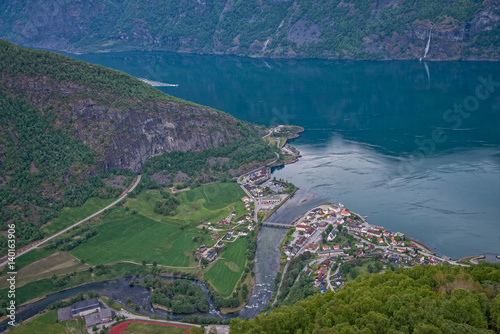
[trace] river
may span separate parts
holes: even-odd
[[[277,123],[297,124],[305,128],[304,135],[292,142],[304,155],[299,162],[274,172],[274,176],[285,179],[332,202],[342,202],[347,208],[369,217],[367,221],[421,240],[436,252],[455,258],[484,253],[500,253],[500,130],[500,62],[439,62],[395,61],[384,62],[309,60],[280,60],[147,52],[124,52],[120,53],[80,55],[75,58],[122,70],[134,76],[179,86],[158,88],[166,93],[225,111],[240,119],[266,125]],[[489,80],[488,92],[479,85]]]

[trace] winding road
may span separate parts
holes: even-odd
[[[110,204],[104,208],[72,225],[55,234],[32,246],[17,254],[16,253],[16,258],[33,250],[53,239],[59,236],[77,226],[83,223],[100,214],[106,210],[114,206],[121,201],[127,197],[128,193],[132,192],[136,187],[139,183],[141,179],[141,175],[138,173],[135,183],[121,196],[114,202]],[[0,262],[0,268],[8,263],[8,257]]]

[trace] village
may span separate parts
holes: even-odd
[[[405,235],[399,232],[391,232],[382,227],[369,224],[362,216],[348,210],[341,204],[334,204],[326,203],[311,209],[293,223],[294,230],[291,236],[291,240],[282,246],[282,252],[288,261],[304,252],[311,252],[313,261],[303,269],[307,275],[315,275],[314,285],[323,293],[327,290],[338,291],[349,281],[353,280],[358,275],[352,273],[352,269],[356,267],[361,268],[356,272],[378,272],[384,270],[393,270],[400,267],[407,268],[417,265],[436,265],[441,264],[464,265],[446,256],[437,256],[425,247],[417,242],[409,240]]]

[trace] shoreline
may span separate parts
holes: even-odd
[[[265,56],[250,54],[246,55],[236,54],[208,53],[204,53],[201,51],[193,52],[182,50],[148,49],[150,48],[143,49],[132,47],[120,47],[122,48],[110,49],[76,50],[70,49],[61,49],[39,48],[38,49],[67,54],[76,56],[83,55],[106,54],[110,54],[127,52],[164,53],[177,54],[181,55],[185,54],[201,56],[212,56],[216,57],[221,56],[239,58],[253,59],[291,61],[305,60],[303,61],[314,60],[340,61],[373,62],[410,61],[419,62],[419,58],[391,59],[354,59],[350,58],[318,57],[299,57],[291,58],[284,55],[280,57]],[[458,58],[443,59],[445,58],[434,59],[426,58],[425,61],[434,62],[498,62],[500,59],[462,59]]]

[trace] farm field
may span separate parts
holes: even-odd
[[[200,234],[200,230],[194,231],[186,231],[174,226],[157,222],[139,214],[135,214],[120,208],[114,208],[103,219],[102,224],[98,226],[99,234],[71,251],[72,255],[92,265],[112,263],[122,261],[129,261],[140,263],[144,260],[150,264],[156,261],[158,264],[177,267],[186,267],[196,265],[192,251],[196,246],[192,238],[199,234],[208,240],[209,236]]]
[[[47,333],[56,334],[62,333],[63,334],[77,333],[81,333],[85,331],[84,320],[81,318],[78,319],[65,321],[61,323],[57,322],[57,310],[53,310],[41,315],[34,319],[11,331],[9,333],[18,334]]]
[[[141,192],[137,198],[131,198],[127,199],[126,206],[151,219],[160,222],[175,225],[198,225],[200,221],[209,222],[215,222],[228,216],[231,212],[236,211],[238,216],[245,214],[247,212],[241,199],[245,194],[241,188],[235,183],[211,183],[192,190],[178,193],[178,197],[180,204],[177,208],[177,214],[173,216],[164,216],[154,212],[155,205],[157,201],[162,199],[159,190],[150,190]]]
[[[223,297],[227,297],[232,293],[244,270],[246,263],[246,258],[247,238],[242,238],[240,237],[234,242],[228,244],[223,252],[219,255],[219,259],[204,273],[205,277],[210,281]]]
[[[116,198],[106,199],[94,198],[90,198],[80,207],[70,208],[66,207],[60,212],[57,218],[43,226],[42,230],[46,235],[50,235],[54,234],[75,223],[85,218],[102,209],[116,200]]]
[[[53,254],[52,254],[23,268],[18,271],[16,286],[21,287],[27,283],[45,278],[49,278],[55,275],[57,276],[85,270],[89,268],[89,265],[83,263],[68,253],[66,252],[58,252]],[[5,276],[0,278],[0,289],[8,288],[8,283]]]
[[[18,271],[21,269],[34,262],[42,259],[56,252],[56,250],[54,249],[42,248],[37,248],[16,258],[16,266]],[[7,265],[4,269],[5,274],[8,270]]]
[[[71,251],[72,255],[92,265],[112,263],[122,261],[129,261],[140,263],[144,260],[149,264],[156,262],[161,265],[176,267],[195,267],[197,263],[193,250],[199,247],[202,243],[207,244],[213,243],[211,236],[196,228],[201,222],[216,221],[226,217],[234,211],[243,215],[246,211],[241,199],[245,194],[236,183],[214,183],[177,194],[180,201],[177,215],[172,217],[160,215],[154,212],[156,201],[160,200],[161,196],[159,190],[145,191],[141,192],[137,198],[127,199],[125,206],[129,209],[114,208],[102,219],[102,223],[98,227],[99,234]],[[192,240],[196,237],[202,237],[198,242]]]

